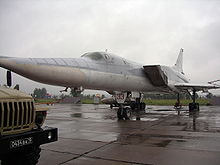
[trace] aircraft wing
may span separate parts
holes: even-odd
[[[191,90],[202,91],[206,91],[210,89],[215,89],[220,88],[220,87],[219,85],[209,84],[199,84],[183,83],[178,83],[174,85],[175,87],[181,90]]]

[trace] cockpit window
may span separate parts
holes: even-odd
[[[105,59],[104,58],[103,54],[98,52],[95,52],[91,53],[87,53],[81,56],[81,57],[85,57],[89,58],[93,60],[98,60],[96,61],[101,60]]]
[[[106,60],[108,60],[110,58],[109,55],[105,54],[104,55]]]

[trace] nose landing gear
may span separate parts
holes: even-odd
[[[131,118],[132,114],[132,113],[136,115],[136,120],[140,120],[140,113],[143,111],[145,111],[145,107],[146,107],[145,103],[139,101],[139,99],[137,99],[136,102],[131,103],[130,107],[124,107],[124,105],[122,104],[120,105],[118,110],[117,112],[117,116],[119,120],[124,120],[122,119],[129,120]]]
[[[126,107],[120,107],[117,112],[117,116],[119,120],[124,120],[122,119],[129,120],[131,116],[131,112],[130,108]]]
[[[145,103],[141,102],[141,93],[137,92],[133,94],[136,95],[132,97],[132,94],[129,95],[128,93],[116,93],[115,97],[118,104],[120,104],[119,108],[117,112],[117,116],[119,120],[124,120],[122,119],[129,120],[131,117],[131,115],[134,111],[136,116],[136,120],[140,120],[140,112],[145,110]],[[124,103],[127,97],[135,98],[136,99],[135,101],[130,103],[130,107],[124,107],[125,104]]]

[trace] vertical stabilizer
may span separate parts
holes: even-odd
[[[180,72],[183,73],[183,67],[182,69],[183,61],[183,50],[181,47],[175,66],[174,64],[175,71],[176,70]]]

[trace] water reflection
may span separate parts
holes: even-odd
[[[193,119],[193,131],[196,131],[196,120],[199,116],[199,111],[192,111],[194,112],[189,112],[189,117]]]
[[[75,113],[71,114],[71,117],[76,118],[82,118],[82,113]]]
[[[71,104],[70,108],[72,109],[69,109],[73,112],[69,114],[71,115],[70,116],[73,118],[82,118],[83,117],[82,110],[82,105],[80,104]]]

